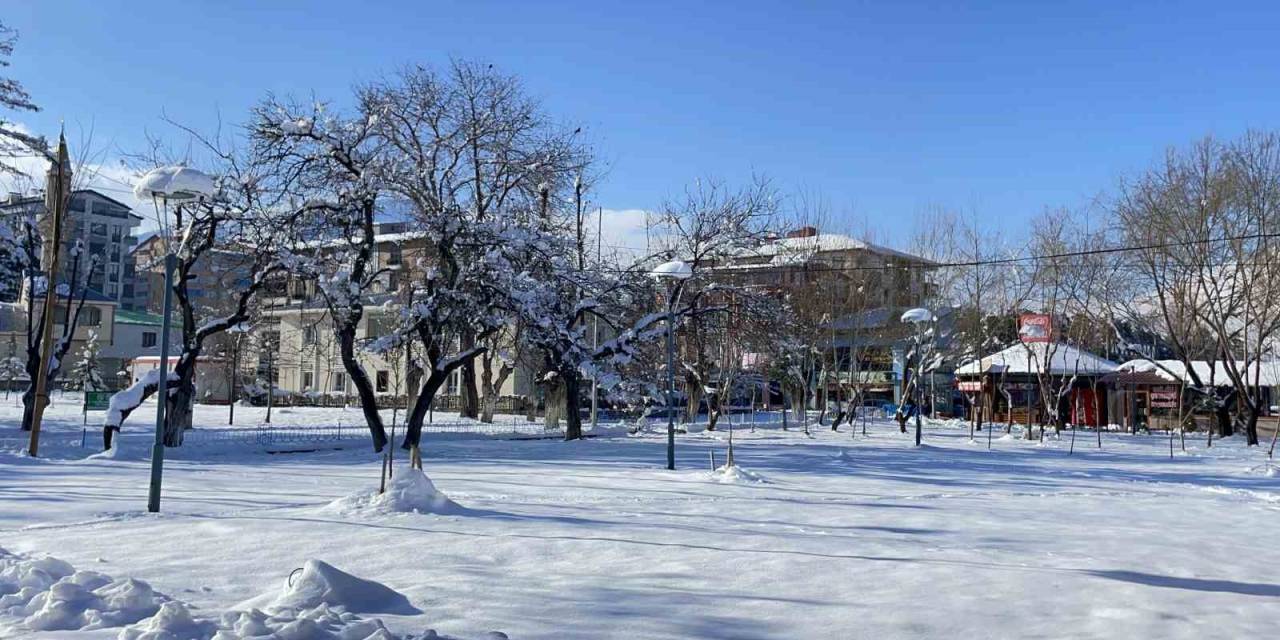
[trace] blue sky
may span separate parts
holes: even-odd
[[[870,227],[881,240],[903,245],[914,217],[931,205],[973,209],[995,226],[1015,232],[1046,206],[1084,207],[1120,177],[1146,166],[1167,148],[1210,134],[1231,137],[1250,127],[1273,129],[1280,105],[1280,3],[1086,2],[819,2],[808,3],[508,2],[130,2],[45,0],[6,4],[0,18],[22,33],[9,73],[24,83],[46,111],[21,118],[32,129],[53,133],[62,117],[72,130],[93,124],[96,142],[125,150],[140,149],[144,132],[171,133],[158,120],[162,112],[200,128],[236,121],[266,92],[345,100],[351,86],[407,63],[443,63],[451,56],[483,60],[519,75],[554,115],[585,126],[611,169],[595,200],[610,209],[650,209],[700,175],[741,182],[755,172],[769,174],[783,190],[821,191],[846,228]]]

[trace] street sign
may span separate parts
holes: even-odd
[[[84,394],[84,411],[105,411],[109,409],[110,398],[113,392],[97,391],[86,391]]]

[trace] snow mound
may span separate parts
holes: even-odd
[[[381,513],[411,513],[454,514],[464,513],[465,509],[451,500],[437,489],[423,471],[415,469],[409,469],[398,472],[388,484],[385,492],[380,494],[375,490],[365,490],[336,500],[325,506],[323,510],[343,513],[364,512],[369,511]]]
[[[294,610],[315,609],[322,606],[339,608],[352,613],[378,613],[404,615],[413,615],[421,613],[404,595],[380,583],[356,577],[319,560],[307,560],[300,571],[295,571],[277,594],[268,593],[241,604],[237,609],[262,609],[272,612]]]
[[[132,579],[117,579],[92,571],[77,571],[69,564],[53,557],[35,558],[12,554],[0,548],[0,621],[16,629],[35,631],[91,630],[126,625],[154,615],[169,598],[154,592],[147,583]]]
[[[223,613],[218,619],[194,618],[184,604],[169,601],[155,616],[121,631],[117,640],[248,640],[252,639],[325,640],[398,640],[399,636],[390,633],[380,619],[366,619],[351,613],[333,609],[325,605],[299,610],[282,610],[268,614],[258,609]]]
[[[712,473],[712,477],[717,481],[724,484],[763,484],[768,482],[763,476],[736,465],[726,465],[718,468]]]
[[[206,640],[212,637],[217,630],[218,624],[210,620],[198,620],[193,618],[185,605],[175,600],[164,603],[155,615],[143,621],[121,630],[117,640]]]
[[[854,457],[849,454],[848,449],[842,448],[838,454],[833,457],[833,460],[838,463],[855,463]]]
[[[1251,475],[1256,475],[1269,478],[1273,478],[1280,474],[1280,469],[1268,462],[1262,465],[1255,466],[1248,469],[1247,473]],[[1186,455],[1190,455],[1188,452]]]
[[[308,560],[301,569],[292,573],[278,592],[268,593],[243,603],[214,619],[193,617],[185,604],[176,601],[165,603],[154,616],[121,631],[118,640],[243,640],[273,638],[284,640],[398,640],[402,638],[387,629],[381,619],[361,617],[358,613],[377,613],[414,616],[423,612],[411,605],[405,596],[379,583],[355,577],[319,560]],[[404,637],[403,640],[432,639],[448,640],[431,629],[421,634]]]

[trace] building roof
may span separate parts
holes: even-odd
[[[1187,370],[1186,364],[1179,360],[1160,360],[1134,359],[1119,365],[1119,369],[1124,371],[1152,373],[1170,382],[1179,382],[1194,383]],[[1251,363],[1237,362],[1236,368],[1247,372],[1248,384],[1256,380],[1260,386],[1280,386],[1280,361],[1264,361]],[[1225,362],[1191,361],[1192,367],[1202,383],[1208,385],[1211,379],[1215,386],[1232,386]]]
[[[139,325],[161,327],[163,324],[163,318],[159,315],[144,312],[121,309],[116,311],[115,316],[115,324]],[[170,319],[170,327],[179,326],[179,323],[173,318]]]
[[[100,303],[107,303],[115,305],[119,304],[118,300],[106,296],[102,293],[92,288],[88,288],[84,290],[85,299],[89,302]],[[38,294],[31,297],[35,300],[43,300],[44,294]],[[77,304],[80,297],[80,292],[77,292],[72,298]],[[65,298],[65,295],[57,295],[56,298]]]
[[[769,258],[769,263],[778,266],[785,264],[797,264],[805,261],[805,257],[817,253],[856,250],[900,258],[921,263],[931,263],[927,259],[890,248],[860,240],[842,234],[819,233],[802,237],[784,237],[753,247],[740,250],[735,257],[739,259]]]
[[[72,195],[84,194],[89,193],[118,206],[126,210],[129,216],[135,218],[141,222],[144,218],[133,213],[131,206],[107,195],[95,189],[89,188],[73,189]],[[5,201],[0,201],[0,207],[17,206],[24,206],[32,204],[43,204],[44,200],[44,196],[42,192],[33,193],[22,195],[17,202]]]
[[[1049,375],[1095,375],[1109,373],[1118,369],[1116,363],[1081,349],[1062,343],[1037,343],[1023,344],[1019,343],[976,361],[970,361],[956,369],[956,375],[1000,374],[1005,373],[1039,375],[1045,372],[1046,361],[1051,359],[1047,367]]]

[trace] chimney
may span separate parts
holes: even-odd
[[[786,234],[786,237],[790,239],[814,237],[818,234],[818,230],[814,227],[810,226],[804,226],[791,231]]]

